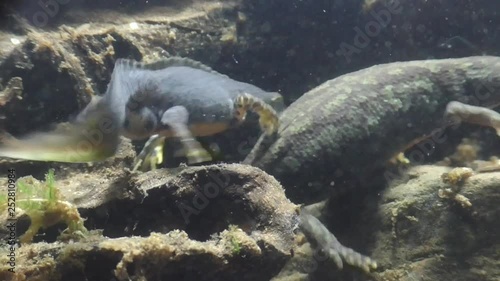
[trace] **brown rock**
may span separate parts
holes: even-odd
[[[121,280],[170,280],[183,276],[199,280],[268,280],[278,272],[291,255],[297,221],[297,207],[286,198],[283,190],[276,180],[255,167],[233,164],[182,168],[175,170],[158,170],[142,174],[116,174],[103,178],[100,172],[81,173],[56,182],[65,198],[80,208],[82,217],[87,218],[86,225],[89,229],[102,229],[102,233],[94,231],[84,238],[70,237],[68,242],[59,241],[48,244],[44,242],[22,245],[16,252],[16,274],[10,273],[5,263],[6,255],[2,254],[2,267],[0,271],[0,280],[69,280],[110,280],[114,278]],[[48,233],[44,238],[45,242],[52,239]]]

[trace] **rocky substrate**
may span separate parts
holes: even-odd
[[[26,244],[17,250],[16,275],[8,271],[6,255],[1,254],[0,280],[159,280],[176,279],[225,280],[268,280],[277,275],[274,280],[325,280],[325,276],[342,280],[499,280],[498,230],[499,172],[474,175],[461,185],[458,193],[466,197],[471,205],[440,195],[440,190],[448,188],[440,176],[450,168],[422,165],[408,171],[387,187],[380,187],[380,195],[361,191],[353,191],[354,205],[345,202],[322,217],[342,243],[378,260],[379,270],[368,276],[348,267],[340,273],[301,237],[295,234],[297,206],[289,202],[279,184],[260,170],[240,165],[221,165],[159,170],[142,174],[131,174],[128,169],[135,154],[130,143],[126,143],[117,156],[100,163],[78,165],[2,160],[0,174],[13,167],[19,176],[32,175],[40,180],[49,168],[54,168],[58,185],[65,198],[77,206],[90,233],[83,237],[58,235],[66,226],[57,224],[36,236],[33,244]],[[149,62],[165,56],[183,56],[198,60],[231,77],[257,85],[267,90],[282,92],[289,103],[308,90],[335,76],[378,63],[391,61],[488,54],[494,55],[498,49],[498,3],[493,1],[389,1],[381,0],[349,1],[311,1],[268,0],[264,1],[170,1],[162,7],[156,0],[152,9],[137,1],[130,7],[113,9],[111,0],[103,7],[92,1],[94,6],[111,10],[83,9],[83,1],[73,1],[77,8],[68,5],[44,27],[31,26],[21,18],[11,17],[0,31],[0,126],[15,135],[48,128],[50,123],[70,120],[92,97],[105,91],[115,60],[121,56]],[[232,160],[241,159],[249,151],[259,131],[233,131],[216,138],[215,142],[222,140],[232,148]],[[218,195],[203,201],[200,194],[218,186]],[[382,28],[370,35],[366,31],[373,20]],[[387,13],[391,15],[385,27],[377,19]],[[19,232],[30,220],[20,218]],[[230,186],[220,187],[226,178]]]
[[[16,252],[15,273],[9,272],[7,252],[8,247],[2,247],[0,279],[7,280],[192,280],[267,280],[276,274],[292,254],[297,224],[298,208],[285,197],[283,190],[277,181],[256,168],[236,164],[195,167],[186,167],[173,170],[158,170],[138,175],[118,172],[114,174],[98,172],[82,173],[57,180],[57,187],[67,201],[78,207],[88,229],[99,229],[80,236],[60,236],[58,241],[54,241],[65,226],[57,225],[46,230],[46,235],[36,238],[35,243],[22,245]],[[17,225],[22,225],[22,217]]]
[[[375,259],[379,268],[369,275],[347,265],[341,272],[315,246],[311,246],[297,230],[298,208],[285,197],[283,189],[276,180],[256,168],[237,164],[159,169],[141,174],[132,174],[120,168],[114,170],[111,165],[105,173],[100,169],[57,177],[57,186],[67,200],[77,206],[90,232],[83,236],[59,234],[67,226],[59,224],[42,231],[32,244],[23,244],[16,252],[16,274],[10,273],[6,258],[8,248],[3,246],[1,280],[84,280],[164,280],[172,278],[210,280],[323,280],[326,275],[338,280],[416,280],[479,280],[492,281],[500,278],[498,248],[498,203],[500,199],[499,172],[476,174],[456,185],[443,181],[442,175],[450,172],[451,168],[439,166],[416,166],[403,174],[378,196],[368,196],[351,220],[345,227],[335,228],[335,221],[345,220],[343,212],[322,214],[322,220],[331,226],[341,242]],[[21,232],[27,218],[20,218],[18,225]]]
[[[338,272],[315,248],[306,243],[300,243],[295,251],[295,255],[274,280],[324,280],[325,276],[330,276],[335,280],[378,280],[382,281],[451,280],[463,281],[476,280],[492,281],[500,279],[500,257],[499,253],[500,237],[500,226],[497,222],[500,215],[498,204],[500,200],[500,172],[475,174],[457,185],[443,182],[442,175],[450,172],[451,168],[445,166],[414,166],[403,173],[380,194],[366,198],[358,215],[348,215],[352,219],[345,228],[336,233],[339,240],[351,246],[356,245],[357,249],[368,254],[378,262],[379,269],[370,276],[351,271]],[[323,215],[323,222],[334,225],[336,221],[345,220],[344,214],[340,209],[337,214],[333,213]],[[446,189],[453,189],[451,196],[445,196]]]

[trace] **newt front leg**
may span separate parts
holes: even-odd
[[[161,118],[162,125],[167,126],[173,132],[174,136],[180,139],[184,149],[184,154],[188,160],[188,164],[195,164],[209,161],[212,159],[210,155],[193,136],[188,127],[189,114],[186,108],[182,106],[174,106],[165,111]],[[161,131],[156,135],[154,135],[149,139],[140,153],[137,157],[134,164],[134,171],[140,168],[143,171],[156,169],[158,165],[163,162],[163,147],[165,138]]]
[[[152,170],[156,170],[157,166],[163,163],[163,146],[165,141],[165,137],[160,136],[157,134],[150,137],[137,157],[135,158],[133,166],[133,171],[139,170],[143,171]]]
[[[256,113],[259,117],[259,124],[262,130],[268,135],[270,135],[276,132],[279,126],[279,119],[277,114],[275,110],[269,105],[259,98],[246,93],[244,93],[237,96],[234,103],[235,109],[235,117],[242,123],[245,119],[246,115],[248,111],[252,111]]]

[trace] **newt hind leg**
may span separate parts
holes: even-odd
[[[235,99],[234,104],[235,111],[234,113],[236,118],[241,122],[245,120],[246,115],[248,111],[252,111],[256,113],[259,117],[259,124],[262,130],[268,135],[275,133],[278,129],[279,123],[279,119],[277,114],[275,110],[261,99],[246,93],[238,95]]]

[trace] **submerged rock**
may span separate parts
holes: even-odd
[[[380,263],[382,270],[378,275],[384,280],[412,281],[417,280],[480,280],[491,281],[500,279],[500,235],[500,225],[498,221],[500,210],[498,206],[500,199],[500,173],[474,174],[455,188],[440,177],[453,170],[447,167],[431,166],[418,166],[411,169],[399,180],[394,181],[388,189],[381,195],[376,213],[364,213],[364,217],[373,221],[370,229],[363,228],[364,233],[372,233],[375,237],[372,254]],[[452,188],[461,196],[468,199],[472,206],[466,205],[452,198],[440,196],[441,190]]]
[[[378,195],[372,195],[365,198],[362,209],[351,206],[350,214],[345,214],[341,209],[323,209],[327,205],[320,203],[309,207],[313,211],[328,211],[321,216],[324,222],[340,221],[347,215],[351,221],[345,228],[336,228],[339,239],[349,245],[356,245],[357,249],[369,254],[378,264],[378,269],[370,274],[361,273],[351,270],[338,271],[330,266],[331,262],[313,246],[300,239],[292,257],[273,281],[300,281],[325,280],[325,275],[334,280],[380,280],[384,281],[449,280],[466,281],[473,280],[492,281],[500,279],[500,235],[500,226],[497,222],[500,212],[498,205],[500,201],[500,173],[481,173],[473,175],[457,186],[452,186],[442,179],[442,175],[454,170],[449,167],[424,165],[410,168],[393,181]],[[441,190],[451,188],[459,195],[469,200],[471,207],[453,198],[440,196]]]
[[[16,252],[15,275],[8,271],[9,265],[5,263],[6,255],[2,254],[0,280],[113,280],[143,280],[192,279],[201,280],[267,280],[277,273],[292,254],[294,243],[298,207],[287,199],[282,188],[276,180],[255,167],[233,164],[183,168],[175,170],[158,170],[138,175],[129,174],[118,176],[103,184],[98,183],[104,181],[98,173],[81,174],[66,178],[57,183],[62,194],[80,209],[83,218],[87,218],[86,226],[92,229],[102,229],[102,233],[95,231],[84,238],[70,237],[68,242],[59,241],[51,243],[41,242],[22,245]],[[54,239],[46,236],[43,241]]]

